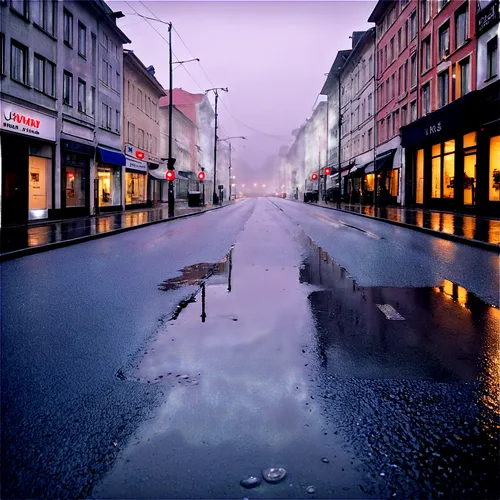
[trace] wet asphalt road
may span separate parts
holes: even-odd
[[[498,304],[498,255],[350,215],[277,199],[251,199],[212,213],[2,263],[2,497],[193,498],[327,498],[461,496],[498,497],[499,310],[486,304]],[[244,491],[239,480],[272,466],[286,467],[288,474],[283,482]],[[391,304],[405,320],[388,320],[376,305]],[[203,276],[214,272],[200,289]],[[311,484],[317,493],[305,493]]]

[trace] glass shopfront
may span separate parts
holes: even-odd
[[[66,200],[66,207],[85,207],[86,201],[86,191],[85,186],[86,182],[85,169],[77,167],[65,167],[66,186],[65,190]]]
[[[38,156],[29,155],[29,170],[28,200],[29,220],[34,220],[48,217],[48,211],[51,207],[52,199],[52,159]]]
[[[498,136],[491,137],[489,143],[489,201],[500,201],[500,136],[496,135]]]
[[[450,140],[443,143],[436,144],[432,146],[432,171],[431,194],[432,198],[454,198],[455,160],[455,140]]]
[[[131,171],[126,171],[125,175],[126,191],[126,205],[139,204],[143,204],[147,202],[147,174],[140,173]]]
[[[62,138],[61,143],[61,179],[62,201],[61,206],[64,217],[73,217],[87,215],[90,213],[90,163],[95,154],[95,147],[87,144]]]
[[[97,172],[97,176],[99,180],[99,207],[109,207],[113,205],[113,170],[110,168],[99,167]]]
[[[424,196],[424,149],[418,149],[416,156],[416,203],[423,204]]]
[[[465,135],[463,140],[464,154],[464,161],[463,200],[464,205],[469,205],[467,206],[475,205],[476,191],[476,181],[477,177],[476,172],[477,144],[477,132],[473,132]]]

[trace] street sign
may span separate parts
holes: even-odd
[[[201,182],[202,181],[205,179],[205,173],[203,172],[199,172],[198,174],[198,178]]]
[[[331,169],[329,168],[325,168],[325,175],[330,175],[331,173]]]
[[[166,179],[169,181],[173,181],[175,178],[175,172],[172,170],[168,170],[166,173]]]
[[[315,173],[313,173],[311,177],[312,180],[314,181],[318,179],[318,175]]]

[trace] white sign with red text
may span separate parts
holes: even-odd
[[[30,109],[19,105],[0,100],[0,129],[6,131],[29,136],[40,139],[52,141],[56,141],[56,119],[52,117]]]

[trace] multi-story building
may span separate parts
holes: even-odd
[[[159,168],[164,165],[159,156],[160,132],[159,105],[160,98],[166,94],[162,86],[155,77],[155,70],[153,66],[145,67],[132,50],[124,50],[123,61],[124,72],[123,141],[123,149],[126,159],[124,182],[125,204],[126,208],[136,208],[157,203],[161,200],[161,181],[166,180],[165,173],[165,168]]]
[[[214,130],[212,124],[214,113],[206,95],[202,94],[192,94],[182,89],[173,89],[172,97],[173,107],[173,150],[172,154],[176,159],[175,169],[176,173],[176,196],[180,198],[187,196],[188,191],[198,189],[197,173],[203,169],[206,175],[204,183],[206,199],[208,200],[208,194],[213,192],[213,170]],[[169,98],[167,90],[165,97],[160,98],[160,123],[162,142],[161,149],[163,158],[168,156],[168,120]]]
[[[96,166],[94,174],[94,213],[116,210],[123,210],[125,203],[125,194],[122,188],[123,184],[124,168],[126,163],[122,148],[123,76],[123,50],[122,45],[131,42],[116,25],[116,19],[124,14],[114,14],[103,0],[94,0],[94,4],[98,9],[97,57],[98,73],[97,100],[96,147]]]
[[[176,91],[173,95],[172,122],[172,157],[176,159],[175,166],[176,177],[175,184],[175,194],[177,198],[186,199],[190,190],[194,190],[193,183],[197,182],[194,165],[196,160],[197,152],[196,144],[197,128],[196,123],[194,122],[179,109],[175,103]],[[169,125],[169,96],[160,98],[160,151],[162,158],[168,158],[169,150],[169,138],[170,134]],[[163,199],[168,199],[165,192]],[[167,186],[164,185],[164,192]]]
[[[56,64],[58,47],[57,34],[58,3],[51,0],[42,2],[14,1],[0,1],[0,119],[1,204],[1,225],[23,224],[30,220],[48,218],[54,206],[54,200],[57,194],[54,190],[53,175],[57,150],[57,139],[58,93]]]
[[[318,191],[321,196],[324,184],[321,181],[322,170],[327,166],[327,105],[326,101],[322,101],[316,106],[310,119],[307,121],[305,129],[305,189],[308,191]],[[313,173],[318,174],[318,179],[314,182],[310,179]]]
[[[92,193],[96,140],[98,125],[98,64],[97,51],[98,23],[98,11],[93,3],[77,2],[64,0],[58,4],[61,9],[58,26],[59,53],[58,62],[58,97],[61,111],[58,119],[60,134],[59,146],[60,150],[60,163],[56,161],[56,177],[54,182],[56,197],[56,204],[60,211],[61,217],[74,217],[91,214],[91,204],[95,201]]]
[[[498,49],[500,6],[499,0],[481,0],[479,4],[476,23],[477,45],[477,86],[480,96],[482,115],[478,129],[478,163],[481,167],[477,182],[483,184],[483,189],[478,191],[478,211],[489,214],[500,215],[500,111],[499,107],[500,91],[499,69],[500,65],[500,55]]]
[[[50,0],[33,2],[23,1],[0,2],[2,81],[2,135],[7,134],[2,142],[2,224],[25,223],[31,220],[86,215],[97,212],[100,205],[108,205],[118,209],[122,207],[120,179],[124,156],[121,152],[121,45],[130,41],[116,26],[116,15],[102,0],[57,2]]]
[[[340,94],[341,124],[341,167],[343,187],[343,191],[347,194],[346,201],[355,202],[363,201],[369,203],[373,202],[374,184],[374,99],[375,85],[374,81],[375,29],[371,28],[365,32],[352,32],[352,49],[349,55],[340,71],[341,90]]]
[[[418,116],[419,50],[420,37],[419,6],[427,12],[429,2],[420,2],[416,0],[380,0],[368,20],[376,24],[376,52],[375,71],[377,86],[375,98],[376,114],[375,136],[376,152],[374,187],[380,202],[380,195],[385,193],[393,202],[395,197],[400,204],[404,205],[406,191],[401,187],[405,185],[405,161],[399,133],[400,127],[416,120]]]
[[[475,90],[477,79],[476,63],[483,67],[484,62],[477,58],[476,15],[477,2],[442,1],[438,2],[422,2],[418,13],[419,39],[418,98],[418,120],[402,128],[401,132],[402,144],[405,149],[406,173],[406,203],[427,207],[462,211],[471,211],[489,214],[499,207],[498,196],[493,188],[490,167],[494,168],[497,149],[495,139],[498,135],[498,90],[493,87],[479,91]]]
[[[340,128],[341,124],[340,117],[340,72],[352,49],[339,51],[336,56],[320,94],[327,96],[327,122],[328,129],[327,144],[328,166],[332,172],[329,183],[327,181],[327,189],[330,187],[340,187],[339,177],[341,158],[341,141]]]
[[[292,135],[296,138],[288,150],[285,157],[285,167],[287,170],[283,176],[283,183],[285,186],[285,192],[288,197],[297,200],[299,199],[297,176],[298,172],[298,154],[297,135],[300,129],[292,130]]]
[[[300,128],[295,137],[295,141],[297,144],[297,173],[294,180],[294,187],[296,191],[298,200],[305,200],[307,168],[307,148],[309,133],[311,125],[311,121],[306,119],[306,123]]]

